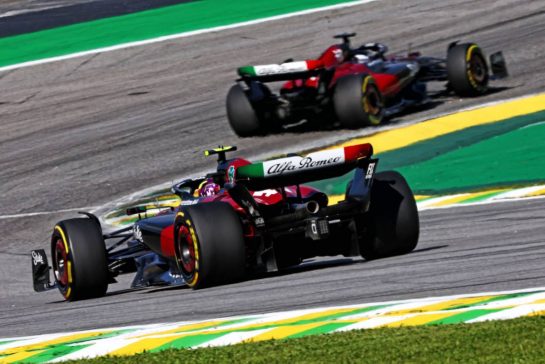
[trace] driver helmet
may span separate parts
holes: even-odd
[[[201,197],[212,196],[218,194],[220,190],[220,186],[216,183],[214,182],[212,178],[210,178],[202,184],[200,188],[199,194]]]

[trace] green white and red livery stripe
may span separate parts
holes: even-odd
[[[341,165],[347,165],[355,163],[360,159],[370,157],[373,152],[371,144],[360,144],[356,145],[311,153],[304,156],[297,156],[275,159],[259,163],[255,163],[237,168],[237,178],[262,178],[293,174],[306,171],[320,169],[325,169]]]
[[[238,70],[238,74],[241,76],[248,76],[252,77],[261,76],[267,76],[285,74],[297,73],[304,72],[318,68],[321,66],[321,62],[316,60],[308,60],[304,61],[287,62],[280,64],[275,64],[248,66],[240,67]]]

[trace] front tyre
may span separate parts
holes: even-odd
[[[382,121],[384,113],[384,109],[382,96],[372,76],[365,74],[354,74],[340,78],[337,82],[333,96],[333,103],[336,115],[342,127],[352,129],[368,126],[378,126]]]
[[[240,137],[248,137],[258,135],[263,133],[263,126],[261,121],[248,98],[245,92],[241,86],[237,84],[232,86],[228,93],[226,103],[228,121],[233,131]]]
[[[394,171],[388,171],[375,174],[371,190],[370,205],[368,216],[368,233],[360,242],[360,253],[366,260],[408,253],[416,247],[419,235],[419,220],[417,208],[413,193],[402,175]]]
[[[195,289],[237,281],[243,277],[245,272],[245,247],[241,222],[237,214],[230,205],[222,202],[212,202],[184,207],[176,216],[174,227],[175,239],[175,255],[178,266],[187,285]]]
[[[109,280],[107,255],[101,230],[93,220],[85,218],[76,218],[59,222],[55,227],[51,239],[52,261],[54,275],[57,286],[66,300],[72,301],[105,296]]]
[[[469,43],[458,44],[450,48],[447,55],[447,78],[450,86],[455,93],[460,96],[477,96],[485,94],[488,89],[489,72],[487,63],[482,51],[476,44]]]

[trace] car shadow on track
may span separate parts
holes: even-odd
[[[394,115],[385,117],[381,124],[382,126],[389,125],[394,125],[403,121],[401,118],[414,114],[418,118],[418,113],[432,110],[448,102],[467,99],[452,94],[451,92],[445,91],[439,91],[430,95],[429,101],[422,104],[407,107]],[[271,131],[266,135],[277,134],[300,134],[312,132],[343,130],[349,130],[347,129],[343,129],[338,122],[332,124],[328,120],[324,121],[303,121],[296,124],[285,126],[278,130]],[[510,89],[513,87],[489,87],[488,91],[480,97],[484,97],[505,91]]]
[[[343,257],[343,258],[324,260],[309,260],[305,261],[299,265],[289,267],[281,271],[257,274],[247,278],[246,281],[291,275],[301,273],[343,266],[365,264],[375,261],[389,259],[393,257],[371,260],[367,260],[356,258],[347,258]],[[418,254],[449,247],[449,245],[438,245],[414,250],[407,254],[400,255],[400,256]]]
[[[338,267],[353,265],[366,264],[372,262],[358,258],[339,257],[325,260],[320,260],[310,259],[303,262],[299,265],[292,266],[276,272],[267,272],[251,274],[244,279],[236,283],[281,277],[301,273],[316,271]],[[105,297],[109,297],[137,292],[144,294],[153,294],[176,290],[186,290],[190,289],[187,285],[166,286],[154,286],[122,289],[107,293]],[[440,245],[414,250],[408,255],[423,253],[448,247],[450,245]],[[50,303],[61,303],[65,300],[57,301]],[[382,260],[389,258],[383,258]]]
[[[143,287],[141,288],[126,288],[113,291],[109,291],[104,295],[106,296],[102,297],[88,299],[77,301],[75,302],[88,302],[90,301],[103,299],[105,297],[109,297],[127,294],[132,293],[139,291],[144,291],[150,289],[147,287]],[[58,300],[57,300],[45,303],[46,304],[50,305],[51,304],[66,304],[67,302],[66,300],[62,299]]]
[[[444,248],[449,247],[449,245],[437,245],[439,246],[434,246],[420,249],[416,249],[411,252],[410,254],[416,254],[431,251]]]
[[[303,121],[296,124],[288,125],[276,130],[271,130],[265,135],[292,134],[301,134],[313,132],[324,132],[342,130],[346,131],[351,129],[343,128],[338,122],[332,123],[328,122],[310,121]],[[443,104],[449,100],[445,100],[437,101],[433,100],[421,105],[409,107],[404,111],[397,113],[393,116],[385,116],[380,125],[381,126],[393,125],[402,122],[401,118],[408,115],[433,109]],[[374,127],[370,126],[368,127],[363,127],[360,129],[364,129],[368,128],[371,129]]]
[[[191,289],[187,285],[171,285],[153,286],[143,287],[129,288],[107,293],[106,297],[118,295],[122,294],[126,294],[138,292],[142,294],[146,294],[155,293],[166,291],[184,289]]]

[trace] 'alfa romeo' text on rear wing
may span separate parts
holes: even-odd
[[[242,166],[234,171],[234,180],[238,183],[245,185],[249,190],[258,190],[293,185],[340,176],[345,174],[358,167],[366,169],[369,164],[373,151],[372,145],[367,143],[311,153],[304,156],[290,156]]]
[[[322,62],[317,60],[307,60],[305,61],[286,62],[281,64],[277,64],[246,66],[238,68],[238,74],[243,78],[241,79],[258,80],[264,82],[269,82],[285,80],[291,80],[308,78],[319,73],[323,66]]]

